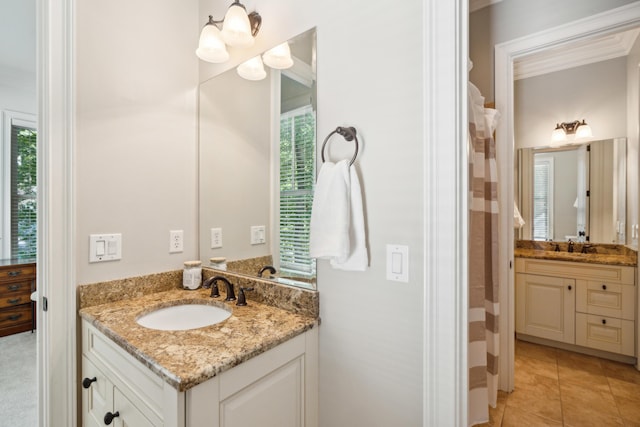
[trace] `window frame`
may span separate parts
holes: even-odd
[[[12,127],[16,126],[34,129],[37,133],[37,118],[33,114],[4,110],[2,113],[2,133],[0,137],[0,179],[2,179],[2,185],[0,185],[0,198],[2,201],[2,209],[0,209],[0,259],[12,258],[11,247],[11,168],[12,156],[11,152],[12,136]]]

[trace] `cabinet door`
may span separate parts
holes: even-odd
[[[91,427],[104,426],[104,415],[111,410],[113,406],[113,385],[97,367],[85,357],[82,357],[82,365],[83,379],[89,379],[88,388],[82,387],[82,405],[83,427]]]
[[[303,360],[301,356],[274,371],[231,396],[220,403],[220,409],[221,427],[245,427],[249,426],[272,427],[299,427],[304,424],[303,419]]]
[[[518,273],[516,277],[516,332],[552,340],[574,344],[575,339],[575,280],[569,279]]]
[[[145,417],[142,411],[137,408],[118,388],[114,388],[114,396],[113,413],[118,412],[118,417],[113,419],[113,425],[116,427],[152,427],[155,425]]]

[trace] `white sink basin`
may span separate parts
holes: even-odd
[[[211,305],[197,304],[180,304],[155,310],[141,316],[135,321],[142,326],[151,329],[168,331],[175,330],[185,330],[194,329],[216,324],[224,321],[231,316],[231,313],[223,308]]]

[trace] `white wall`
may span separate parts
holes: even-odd
[[[318,287],[321,294],[320,363],[320,421],[323,426],[419,425],[422,421],[423,311],[423,159],[422,41],[422,2],[414,1],[397,8],[396,1],[358,1],[281,0],[257,4],[263,19],[262,40],[256,44],[255,53],[276,41],[285,40],[315,25],[318,29],[318,135],[322,138],[338,125],[355,125],[362,145],[358,159],[366,207],[371,266],[364,274],[334,271],[324,262],[319,262]],[[77,210],[78,282],[83,283],[177,268],[183,260],[196,257],[195,124],[196,57],[193,53],[199,30],[210,13],[221,17],[229,3],[221,0],[212,3],[201,1],[200,19],[196,17],[195,8],[179,2],[119,2],[77,4]],[[90,265],[87,261],[87,235],[96,232],[123,232],[123,261]],[[388,282],[385,278],[385,244],[408,244],[410,251],[409,283]],[[168,229],[185,229],[185,254],[168,255]],[[240,62],[238,58],[221,67],[200,64],[201,81]],[[406,41],[399,45],[388,37],[389,32]],[[380,50],[386,48],[386,59],[380,60]],[[247,8],[253,11],[255,5],[247,1]]]
[[[627,135],[627,195],[626,230],[627,242],[636,246],[638,245],[638,238],[632,239],[631,226],[639,223],[639,188],[638,184],[640,181],[639,169],[640,161],[640,130],[638,124],[640,121],[640,39],[638,39],[627,56]]]
[[[320,425],[325,426],[357,426],[420,425],[422,421],[422,375],[423,271],[421,267],[423,254],[422,143],[423,111],[421,93],[423,47],[419,35],[423,32],[421,2],[414,1],[399,7],[391,0],[372,2],[361,0],[347,2],[310,0],[282,0],[257,4],[263,19],[263,27],[253,49],[232,59],[224,65],[200,64],[201,81],[232,67],[243,59],[317,25],[318,33],[318,136],[320,141],[338,125],[356,126],[361,145],[357,163],[361,176],[367,215],[371,267],[364,273],[334,271],[323,261],[318,262],[318,289],[321,295],[320,360]],[[385,280],[385,247],[387,243],[408,245],[410,250],[410,283],[396,283]],[[214,6],[201,0],[200,16],[203,25],[207,15],[222,16],[229,3],[217,0]],[[387,38],[389,32],[406,41],[399,45]],[[385,51],[388,56],[380,61],[380,51]],[[247,2],[247,9],[251,11],[254,5]]]
[[[181,268],[183,261],[197,258],[197,194],[196,121],[197,59],[194,54],[200,27],[196,3],[146,0],[136,1],[117,0],[106,2],[76,2],[76,201],[77,283],[87,283]],[[88,264],[88,240],[91,233],[122,233],[122,261]],[[169,254],[169,230],[184,229],[184,253]]]
[[[8,110],[25,113],[36,114],[36,19],[35,0],[3,0],[0,4],[0,62],[0,110]]]
[[[494,45],[560,25],[634,2],[636,0],[565,0],[561,1],[553,0],[509,0],[499,2],[470,14],[469,23],[469,54],[474,64],[470,74],[470,79],[481,91],[486,98],[486,102],[494,101],[494,89],[493,85],[494,69]]]
[[[551,133],[557,123],[585,119],[592,129],[595,141],[625,136],[627,131],[627,62],[625,57],[614,59],[515,81],[514,86],[514,102],[515,148],[549,146]]]

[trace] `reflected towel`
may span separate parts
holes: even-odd
[[[368,264],[361,187],[354,167],[349,165],[346,159],[335,164],[331,162],[323,163],[317,181],[312,209],[310,239],[310,255],[315,258],[322,258],[329,259],[333,268],[345,270],[364,271]]]

